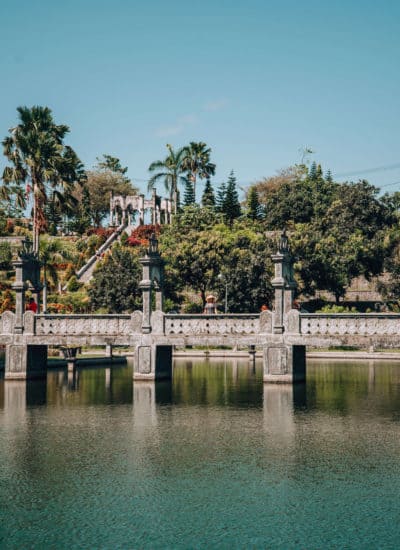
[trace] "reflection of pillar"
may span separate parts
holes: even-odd
[[[28,381],[8,381],[4,386],[4,408],[5,416],[9,416],[10,419],[18,425],[21,418],[25,415],[27,406],[36,406],[46,404],[47,394],[47,382],[45,378],[44,380]]]
[[[74,364],[72,368],[68,368],[68,389],[69,389],[73,391],[77,390],[79,387],[79,373],[75,365]]]
[[[368,364],[368,385],[369,391],[373,391],[372,390],[375,384],[375,365],[374,361],[369,361]]]
[[[26,396],[27,392],[27,381],[8,381],[4,386],[4,404],[5,416],[8,417],[14,421],[16,425],[19,423],[19,419],[25,415],[27,402]]]
[[[143,381],[139,382],[135,382],[133,386],[133,401],[134,417],[135,423],[144,426],[155,426],[157,423],[156,406],[156,402],[155,398],[156,394],[156,384],[153,382],[148,382]]]
[[[238,361],[237,359],[233,359],[231,360],[232,370],[232,376],[233,380],[237,381],[238,379]]]
[[[105,386],[107,390],[110,390],[111,386],[111,368],[106,368],[105,371]]]
[[[290,384],[281,384],[277,385],[264,385],[264,400],[263,404],[264,414],[264,429],[273,433],[274,443],[282,443],[287,444],[287,440],[292,440],[295,428],[294,419],[293,386]]]

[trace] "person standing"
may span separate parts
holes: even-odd
[[[35,301],[33,297],[32,296],[29,300],[29,302],[26,309],[28,310],[26,311],[33,311],[36,315],[38,308],[37,304]]]

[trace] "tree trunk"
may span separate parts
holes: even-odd
[[[33,239],[33,252],[37,254],[38,254],[39,250],[39,228],[38,219],[37,188],[37,184],[33,182]]]
[[[44,265],[44,273],[43,290],[43,294],[42,307],[43,313],[47,313],[47,275],[46,268]]]

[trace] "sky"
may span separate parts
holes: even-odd
[[[92,168],[98,157],[105,153],[118,157],[128,169],[128,175],[142,190],[146,190],[149,163],[167,156],[167,142],[177,148],[194,141],[205,141],[212,150],[212,160],[217,166],[214,186],[218,186],[233,169],[242,190],[260,179],[301,161],[305,147],[313,151],[306,160],[320,162],[324,170],[330,169],[337,181],[367,179],[384,191],[400,191],[399,121],[400,117],[400,2],[393,0],[302,0],[206,0],[194,2],[151,0],[0,0],[0,138],[6,137],[9,128],[17,124],[16,107],[39,105],[51,107],[56,123],[65,123],[71,128],[65,142],[72,146],[87,168]],[[0,154],[0,169],[5,165],[5,158]]]

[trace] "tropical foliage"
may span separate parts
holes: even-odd
[[[55,124],[51,110],[46,107],[35,106],[31,108],[18,106],[19,124],[9,130],[9,135],[2,142],[5,156],[11,164],[4,169],[1,193],[3,198],[15,197],[18,205],[25,207],[29,198],[33,198],[34,252],[39,251],[39,232],[47,230],[47,220],[45,214],[45,207],[51,193],[52,201],[60,207],[64,205],[70,206],[73,202],[72,192],[76,182],[84,177],[82,164],[72,148],[64,144],[64,139],[69,130],[68,126]]]
[[[185,149],[181,148],[175,151],[171,145],[167,143],[168,154],[164,160],[158,160],[151,163],[149,167],[149,171],[152,175],[148,183],[148,188],[149,190],[156,186],[159,181],[163,181],[165,189],[169,194],[170,201],[173,201],[175,215],[179,207],[179,185],[184,185],[187,181],[183,164],[186,153]]]

